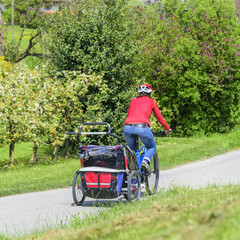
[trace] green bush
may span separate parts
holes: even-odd
[[[122,129],[124,120],[126,116],[129,101],[132,96],[131,86],[136,83],[134,76],[134,68],[135,58],[139,51],[137,46],[131,38],[131,9],[125,0],[99,1],[76,1],[69,6],[64,6],[59,13],[56,13],[47,23],[49,35],[47,45],[52,55],[52,62],[55,70],[81,70],[87,74],[93,72],[99,75],[103,74],[103,79],[107,81],[107,84],[110,90],[107,93],[104,102],[104,106],[101,110],[101,119],[111,124],[115,133],[122,135]]]
[[[156,90],[155,93],[164,108],[162,109],[167,120],[171,122],[171,127],[179,133],[192,134],[199,132],[207,133],[212,132],[225,132],[233,128],[237,124],[237,120],[239,116],[239,94],[240,90],[239,83],[240,72],[239,68],[240,62],[240,48],[239,29],[238,20],[235,13],[236,11],[233,1],[228,0],[224,1],[194,0],[190,0],[182,2],[173,0],[163,1],[164,11],[158,14],[155,22],[157,26],[153,32],[151,43],[147,43],[143,50],[144,56],[142,63],[142,71],[148,78]],[[142,23],[148,24],[150,16]]]

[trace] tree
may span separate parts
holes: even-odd
[[[66,132],[75,130],[82,122],[89,121],[102,121],[99,112],[102,107],[102,103],[108,89],[106,84],[101,76],[84,74],[78,71],[70,71],[59,72],[54,79],[49,77],[47,73],[39,69],[29,70],[26,66],[20,65],[13,66],[1,59],[0,64],[0,96],[2,100],[0,107],[0,123],[2,127],[0,132],[2,136],[1,140],[1,144],[9,144],[9,163],[14,165],[14,147],[16,143],[23,141],[31,141],[34,143],[33,148],[33,153],[29,163],[34,163],[37,159],[37,153],[38,147],[41,142],[46,144],[47,141],[54,146],[62,145],[66,140]],[[64,77],[66,81],[64,83],[57,79]],[[66,149],[67,154],[67,144],[65,144]]]
[[[104,98],[106,97],[108,89],[106,82],[102,78],[102,76],[98,76],[94,74],[90,75],[85,74],[80,71],[62,71],[57,74],[54,79],[46,83],[45,91],[48,93],[44,105],[52,114],[50,114],[51,119],[57,124],[52,128],[48,130],[50,131],[44,134],[48,136],[51,143],[55,148],[53,155],[55,159],[58,146],[64,146],[65,157],[68,153],[69,140],[66,136],[66,132],[70,131],[74,131],[84,122],[88,121],[93,122],[102,121],[100,113],[103,106]],[[64,76],[65,81],[64,83],[60,80]],[[50,121],[47,118],[45,122]]]
[[[5,55],[12,63],[17,63],[29,56],[37,57],[41,59],[46,58],[48,54],[37,51],[35,47],[39,42],[41,38],[44,34],[41,30],[42,25],[45,17],[48,17],[42,10],[46,5],[50,5],[51,3],[50,1],[42,0],[33,0],[29,1],[15,0],[14,3],[14,24],[21,26],[22,30],[19,38],[16,42],[16,36],[14,42],[14,47],[12,47],[12,43],[8,45],[5,43]],[[3,4],[5,5],[6,9],[3,14],[3,19],[7,24],[11,24],[12,12],[12,0],[2,0]],[[20,48],[23,39],[27,36],[25,32],[27,28],[33,29],[31,33],[30,32],[29,43],[24,50]]]
[[[180,133],[188,134],[192,134],[200,132],[206,133],[213,132],[225,132],[236,126],[239,113],[239,79],[240,75],[239,66],[240,63],[239,59],[240,45],[238,20],[235,13],[236,11],[233,1],[210,1],[202,0],[194,1],[190,0],[183,2],[172,0],[163,2],[164,12],[159,14],[153,40],[145,46],[143,50],[145,58],[141,65],[144,72],[156,89],[159,100],[163,106],[164,116],[171,121],[171,126]]]
[[[1,120],[2,132],[3,139],[2,140],[5,144],[9,144],[9,163],[14,165],[14,147],[17,142],[22,141],[28,141],[32,139],[35,130],[37,125],[42,123],[37,121],[38,109],[36,102],[38,102],[38,91],[40,83],[39,80],[39,76],[37,72],[30,72],[26,67],[22,66],[18,66],[13,68],[11,72],[6,72],[0,79],[0,94],[2,101],[0,107]]]
[[[98,75],[103,75],[103,79],[106,80],[109,90],[107,96],[104,100],[104,104],[101,110],[101,118],[113,125],[113,132],[122,134],[122,128],[127,109],[128,103],[132,95],[131,87],[136,83],[134,75],[134,69],[137,56],[139,52],[139,48],[132,39],[132,31],[133,25],[131,24],[132,10],[128,5],[127,1],[123,0],[103,1],[95,0],[93,1],[73,1],[72,5],[63,7],[60,12],[53,15],[51,19],[47,24],[49,34],[46,43],[52,56],[52,64],[56,70],[81,70],[87,74],[95,73]]]

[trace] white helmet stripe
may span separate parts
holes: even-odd
[[[152,91],[152,90],[144,85],[141,85],[138,89],[138,93],[145,92],[147,93],[151,93]]]

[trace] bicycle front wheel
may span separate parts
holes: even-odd
[[[82,192],[81,176],[79,171],[78,170],[75,174],[72,185],[72,191],[73,199],[76,205],[81,206],[83,203],[85,199],[85,197]]]
[[[149,195],[152,195],[156,193],[158,187],[159,179],[159,159],[157,153],[155,153],[149,166],[151,170],[151,174],[149,175],[145,175],[145,184],[146,190]]]

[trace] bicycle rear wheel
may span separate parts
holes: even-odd
[[[156,193],[158,187],[159,179],[159,159],[157,153],[155,153],[149,166],[151,170],[151,174],[149,175],[145,175],[145,184],[146,190],[149,195],[152,195]]]
[[[83,195],[81,187],[82,187],[81,180],[81,176],[79,171],[78,170],[75,174],[72,185],[72,191],[73,199],[76,205],[81,206],[83,203],[85,199],[85,196]]]

